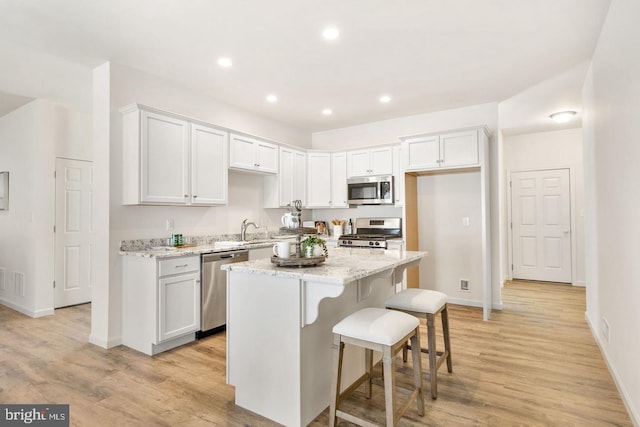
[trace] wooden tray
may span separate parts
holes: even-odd
[[[289,258],[280,258],[275,255],[271,257],[271,262],[277,266],[286,267],[309,267],[318,265],[324,262],[325,258],[324,256],[314,257],[297,257],[294,255]]]

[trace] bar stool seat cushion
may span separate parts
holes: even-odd
[[[332,331],[334,334],[338,334],[383,345],[393,346],[420,325],[418,318],[402,312],[383,309],[381,308],[364,308],[350,315],[335,325]]]
[[[393,308],[401,310],[411,311],[431,314],[435,313],[447,303],[447,295],[441,292],[431,290],[417,289],[405,289],[385,301],[385,306],[389,308]]]

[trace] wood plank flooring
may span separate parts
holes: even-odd
[[[451,305],[449,309],[454,373],[439,370],[438,400],[426,399],[425,417],[418,417],[414,404],[399,424],[405,426],[632,426],[616,388],[584,319],[585,296],[583,288],[541,283],[511,282],[503,289],[504,311],[493,311],[490,322],[482,322],[482,309]],[[84,305],[57,310],[55,316],[32,319],[0,305],[0,403],[69,403],[72,426],[272,426],[276,424],[235,405],[233,388],[225,384],[225,335],[219,334],[152,358],[124,347],[105,350],[86,342],[90,329],[90,305]],[[359,390],[347,402],[346,407],[377,422],[384,420],[384,397],[381,387],[374,387],[374,397],[368,401]],[[407,373],[406,382],[411,381],[410,362],[405,365],[397,357],[396,369]],[[324,411],[311,425],[324,426],[328,424],[328,411]],[[397,375],[398,384],[403,384],[405,375]],[[425,388],[428,397],[428,378],[425,373]],[[423,365],[428,363],[427,355],[423,355]]]

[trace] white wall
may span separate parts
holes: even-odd
[[[482,240],[482,219],[480,189],[480,171],[447,174],[420,176],[417,183],[418,209],[419,249],[429,251],[429,256],[422,262],[420,270],[420,288],[437,290],[446,293],[452,303],[482,306],[483,295]],[[469,292],[459,290],[461,278],[469,281]],[[469,226],[463,225],[463,218],[469,218]]]
[[[420,177],[418,181],[419,207],[419,250],[429,250],[432,256],[422,263],[420,287],[437,287],[460,302],[482,306],[482,256],[480,218],[480,174],[456,174],[456,177]],[[499,228],[498,187],[497,177],[499,153],[497,140],[498,118],[498,103],[489,103],[468,107],[393,119],[313,134],[312,145],[315,150],[341,150],[400,142],[399,137],[415,134],[445,131],[482,125],[486,125],[493,134],[489,144],[491,176],[490,194],[491,200],[491,228],[493,305],[499,307],[501,303],[500,292],[500,247],[498,235]],[[352,209],[339,209],[334,211],[324,210],[314,214],[316,219],[329,219],[362,216],[359,211]],[[476,243],[470,246],[462,240],[456,240],[458,252],[464,253],[465,259],[475,264],[460,267],[459,258],[453,255],[457,251],[451,245],[450,237],[461,233]],[[436,200],[436,196],[449,200],[455,210],[455,220],[450,221],[444,217],[448,215],[447,210]],[[459,293],[459,278],[472,279],[472,293]],[[389,209],[394,209],[398,216],[403,215],[400,208],[380,208],[380,215],[372,214],[372,216],[389,216]],[[471,217],[470,227],[460,228],[464,216]],[[437,233],[432,233],[433,227],[437,227]],[[465,200],[472,200],[471,207]]]
[[[509,193],[508,182],[511,172],[563,168],[570,168],[571,193],[572,263],[572,283],[583,286],[585,285],[584,242],[584,186],[583,165],[582,132],[580,128],[547,132],[542,132],[504,137],[504,168],[507,180],[505,191]],[[507,214],[510,210],[508,197],[503,208]],[[504,278],[511,278],[509,270],[502,272]],[[504,251],[509,250],[505,246]]]
[[[587,264],[596,263],[598,268],[587,270],[587,318],[597,338],[607,362],[636,425],[640,425],[640,370],[637,363],[640,352],[640,313],[637,306],[640,299],[640,223],[638,219],[640,211],[640,193],[637,186],[640,181],[638,129],[637,122],[640,115],[640,50],[637,42],[640,38],[640,27],[636,24],[640,13],[640,2],[633,0],[613,0],[593,57],[592,68],[584,88],[585,110],[588,116],[584,142],[586,175],[594,174],[596,185],[587,187],[588,207],[595,208],[596,212],[587,211],[587,246],[597,245],[597,252],[588,251]],[[610,326],[610,339],[606,340],[602,330],[604,318]],[[589,286],[594,281],[596,286]]]
[[[34,51],[26,46],[22,46],[0,39],[0,58],[2,58],[2,67],[0,67],[0,90],[29,97],[36,98],[48,99],[64,105],[76,111],[90,113],[92,106],[91,79],[92,80],[90,69],[49,54]]]
[[[55,202],[55,190],[53,173],[55,169],[55,157],[87,159],[87,147],[91,148],[91,131],[87,123],[90,117],[84,113],[79,113],[45,100],[36,100],[0,118],[0,171],[10,171],[10,209],[0,213],[0,267],[5,269],[5,290],[0,289],[0,302],[30,316],[36,317],[53,313],[54,222]],[[14,272],[24,273],[25,282],[24,295],[16,294],[14,283]]]

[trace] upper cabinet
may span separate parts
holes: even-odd
[[[400,207],[404,205],[405,201],[405,177],[404,168],[402,160],[402,146],[398,145],[393,147],[393,161],[394,191],[394,204],[396,207]]]
[[[310,208],[348,208],[347,197],[347,152],[341,152],[329,153],[323,152],[308,152],[308,177],[307,202],[306,206]]]
[[[191,124],[191,204],[196,205],[213,205],[226,204],[228,199],[227,191],[228,187],[228,132],[202,125]]]
[[[331,153],[331,207],[338,208],[348,208],[347,175],[347,156],[346,152]]]
[[[228,135],[226,131],[192,122],[182,117],[139,105],[134,105],[121,110],[123,117],[123,204],[188,205],[219,205],[227,203],[227,157]]]
[[[229,167],[241,170],[254,172],[276,174],[278,173],[278,146],[274,144],[254,138],[242,135],[232,133],[230,136],[230,146]]]
[[[347,174],[349,178],[354,177],[359,177],[377,175],[390,175],[393,173],[392,148],[389,146],[351,151],[347,152]]]
[[[300,200],[304,206],[306,203],[306,185],[307,155],[305,152],[281,146],[279,150],[279,171],[277,175],[271,175],[263,177],[264,197],[265,202],[264,204],[266,208],[273,208],[290,206],[294,200]]]
[[[478,132],[483,130],[474,129],[448,133],[412,136],[403,138],[403,149],[405,158],[406,172],[417,172],[435,169],[447,169],[480,166],[478,139]]]
[[[332,190],[331,185],[331,153],[307,152],[308,159],[307,176],[308,189],[307,192],[307,201],[306,206],[310,208],[326,208],[331,207],[332,199],[331,194]]]

